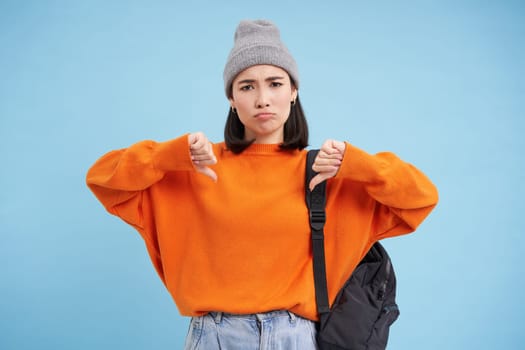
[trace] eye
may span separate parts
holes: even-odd
[[[273,82],[269,85],[272,87],[279,87],[283,85],[282,83],[274,81],[275,82]]]
[[[243,85],[245,86],[241,86],[240,89],[241,91],[245,91],[252,90],[254,88],[253,85]]]

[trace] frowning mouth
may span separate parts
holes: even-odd
[[[258,119],[266,119],[270,118],[274,116],[274,113],[259,113],[254,116],[254,117]]]

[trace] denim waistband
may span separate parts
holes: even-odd
[[[235,314],[220,312],[209,312],[208,314],[213,318],[216,323],[220,323],[223,317],[226,318],[236,318],[256,320],[260,322],[274,318],[279,317],[289,317],[292,322],[298,317],[295,314],[289,311],[283,310],[276,311],[272,311],[263,313],[245,314]]]

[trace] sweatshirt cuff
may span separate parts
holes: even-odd
[[[157,143],[153,151],[152,157],[154,166],[157,169],[165,172],[170,171],[188,171],[194,169],[189,149],[188,140],[188,133],[182,136],[166,142]]]
[[[337,176],[361,182],[373,182],[378,179],[381,169],[387,165],[382,159],[368,153],[363,150],[352,145],[345,141],[346,146],[343,161],[339,169]]]

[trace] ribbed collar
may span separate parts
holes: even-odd
[[[279,144],[251,144],[250,146],[243,151],[243,153],[248,153],[265,154],[272,153],[281,152],[281,148],[280,148]]]
[[[296,150],[283,150],[280,148],[280,144],[252,144],[246,148],[240,155],[269,155],[273,156],[286,155],[296,155],[302,151]],[[224,142],[221,142],[221,148],[222,152],[226,152],[233,155],[233,153],[227,150],[226,146]]]

